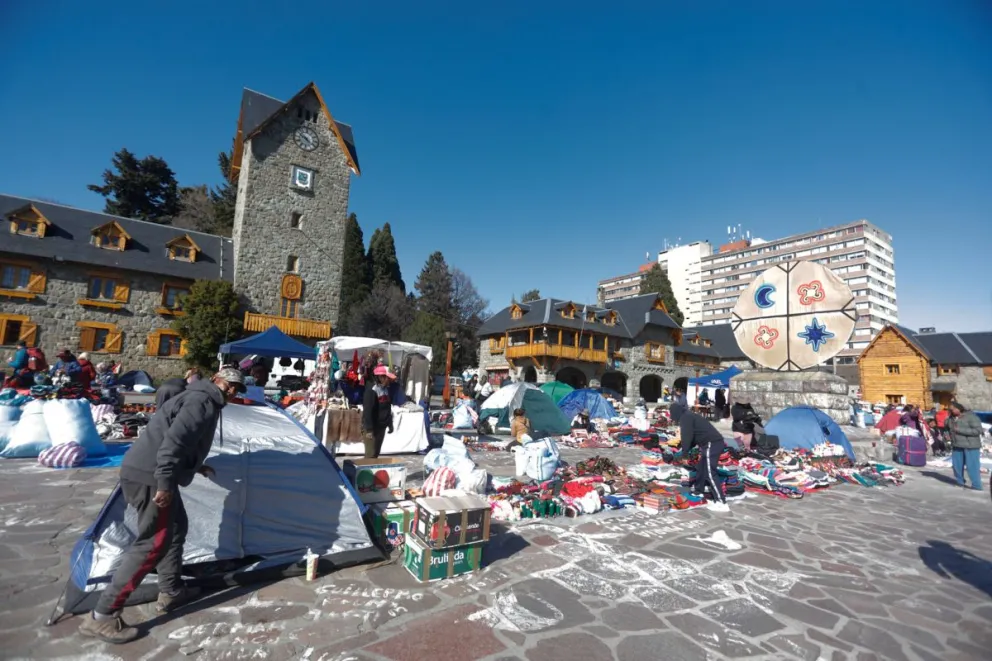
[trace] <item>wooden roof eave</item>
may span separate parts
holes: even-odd
[[[896,327],[892,325],[886,325],[871,341],[867,347],[861,352],[857,358],[858,364],[862,360],[883,336],[885,332],[890,330],[895,333],[906,342],[909,347],[928,363],[931,362],[928,356],[924,355],[913,341],[910,339]]]
[[[96,234],[109,227],[113,227],[127,240],[131,240],[131,236],[126,231],[116,220],[112,220],[97,227],[92,229],[90,234]]]
[[[33,204],[28,204],[13,211],[8,214],[8,217],[13,217],[26,212],[34,214],[37,220],[44,223],[46,225],[51,226],[51,221],[47,219],[41,211]]]
[[[190,248],[199,252],[203,252],[188,233],[176,237],[166,243],[166,247],[171,247],[184,241],[188,243]]]

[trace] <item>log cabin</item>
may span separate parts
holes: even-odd
[[[900,325],[887,325],[862,353],[858,360],[862,399],[871,403],[900,404],[913,404],[929,409],[935,405],[946,407],[954,398],[972,410],[992,410],[992,332],[953,333],[949,332],[917,332]]]

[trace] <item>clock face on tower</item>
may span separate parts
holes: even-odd
[[[294,134],[294,139],[297,146],[304,151],[314,151],[319,145],[319,140],[317,134],[309,127],[304,126],[297,129]]]

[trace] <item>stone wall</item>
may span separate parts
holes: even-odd
[[[950,383],[955,383],[954,398],[969,409],[984,411],[992,410],[992,382],[988,381],[981,366],[962,366],[958,375],[952,375],[938,376],[936,368],[931,366],[931,384]]]
[[[849,408],[848,385],[844,379],[831,373],[819,372],[763,372],[753,371],[743,373],[732,380],[730,402],[739,399],[749,401],[765,423],[783,409],[799,405],[806,405],[819,408],[839,424],[849,424],[850,418]]]
[[[235,256],[235,289],[248,300],[252,311],[276,315],[281,315],[281,279],[291,255],[299,258],[299,274],[303,281],[302,305],[297,315],[303,319],[337,322],[342,271],[344,228],[348,206],[351,170],[337,138],[331,129],[315,95],[311,91],[300,102],[306,110],[316,115],[315,123],[298,118],[295,107],[284,113],[246,144],[239,178],[233,237]],[[293,133],[301,126],[308,126],[318,134],[319,148],[308,152],[297,147]],[[291,172],[294,165],[315,171],[312,191],[303,191],[291,186]],[[301,214],[301,229],[290,228],[294,212]]]
[[[86,298],[90,274],[101,272],[98,268],[77,264],[51,262],[47,267],[47,281],[45,293],[30,301],[0,297],[0,313],[25,315],[38,327],[36,343],[43,348],[50,363],[54,363],[57,352],[64,346],[76,352],[79,348],[80,329],[76,324],[81,321],[114,324],[123,332],[121,353],[90,352],[91,362],[96,363],[107,360],[114,360],[123,364],[124,370],[138,369],[148,371],[154,378],[166,378],[182,374],[186,368],[182,358],[146,356],[147,337],[154,329],[167,329],[170,325],[173,317],[156,314],[155,309],[162,305],[162,287],[166,279],[152,274],[124,271],[114,271],[113,276],[127,281],[130,285],[129,298],[122,309],[114,310],[81,306],[77,300]]]

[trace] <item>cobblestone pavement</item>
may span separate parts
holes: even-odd
[[[297,578],[210,595],[170,617],[155,619],[149,605],[127,609],[127,621],[154,625],[138,642],[115,648],[77,635],[78,618],[66,618],[51,628],[43,625],[67,577],[69,550],[113,488],[116,470],[51,471],[24,460],[0,462],[0,648],[3,659],[267,659],[437,661],[623,661],[728,659],[878,659],[942,661],[990,659],[992,635],[992,505],[987,494],[958,490],[931,471],[909,471],[905,487],[868,489],[845,484],[794,502],[759,495],[734,504],[729,515],[697,510],[656,515],[628,512],[531,522],[499,530],[485,551],[485,569],[477,574],[426,585],[418,584],[400,565],[350,568],[309,583]],[[508,474],[510,461],[506,454],[478,453],[474,457],[494,473]],[[637,453],[629,450],[598,451],[622,463],[637,462]],[[596,454],[590,451],[566,451],[569,460]]]

